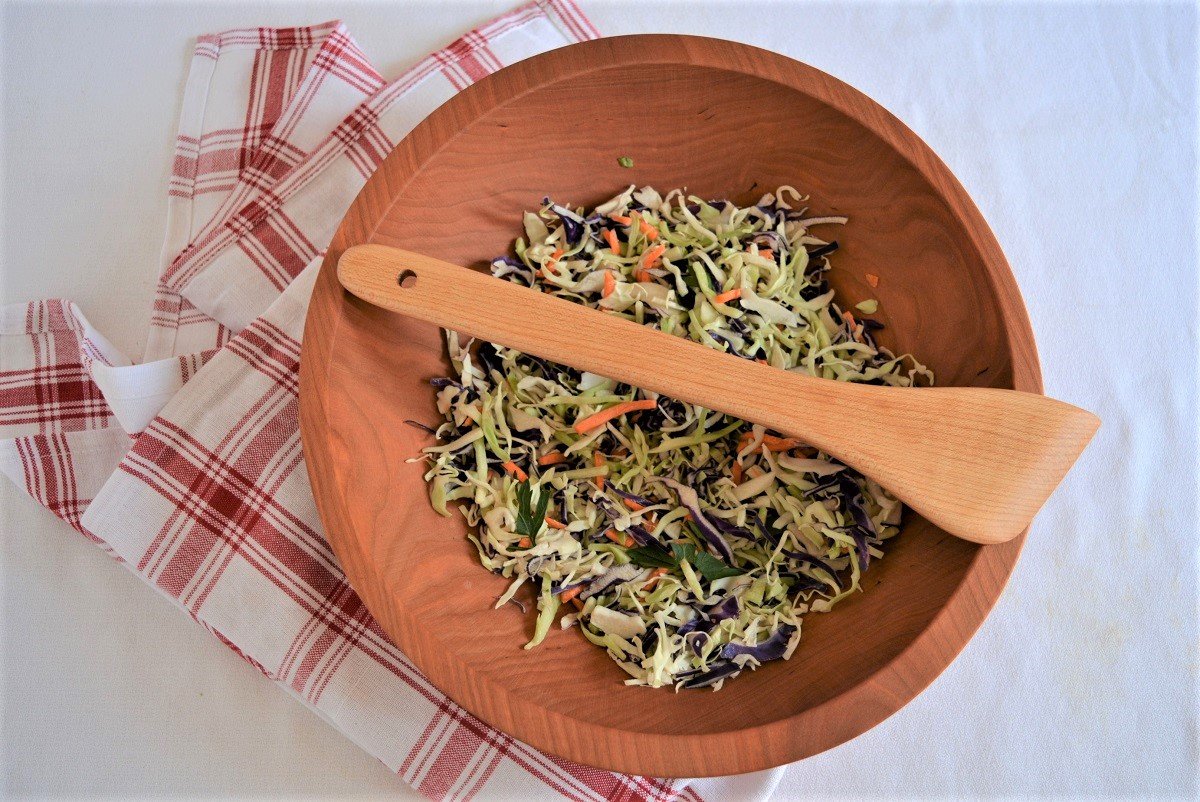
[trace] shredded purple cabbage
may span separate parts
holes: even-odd
[[[783,625],[772,634],[769,639],[754,647],[733,643],[726,644],[721,651],[721,657],[727,659],[742,655],[749,655],[760,664],[766,662],[782,658],[786,651],[789,643],[797,628],[791,625]]]
[[[866,570],[870,558],[869,547],[869,541],[878,539],[874,525],[866,511],[860,488],[853,480],[844,475],[840,475],[838,484],[849,510],[854,518],[854,526],[850,527],[850,532],[855,541],[857,554],[860,570]]]

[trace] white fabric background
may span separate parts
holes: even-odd
[[[1197,788],[1197,9],[1187,4],[1059,4],[583,3],[585,10],[605,34],[673,30],[736,39],[794,56],[846,80],[894,111],[941,155],[981,207],[1013,265],[1034,322],[1048,393],[1096,411],[1105,421],[1097,439],[1038,520],[1011,584],[978,635],[938,682],[898,715],[847,745],[788,768],[777,798],[889,796],[1194,796]],[[2,493],[2,786],[6,795],[412,795],[399,780],[256,673],[92,545],[4,483]],[[141,353],[164,218],[166,180],[187,58],[194,35],[236,26],[302,24],[340,17],[386,76],[510,6],[509,2],[252,4],[3,5],[2,302],[69,296],[122,351]]]

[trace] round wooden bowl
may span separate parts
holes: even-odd
[[[742,675],[718,693],[625,687],[623,671],[576,632],[554,630],[541,647],[525,652],[533,620],[512,606],[492,609],[506,582],[480,567],[461,517],[441,518],[428,505],[421,464],[408,462],[429,439],[404,420],[438,421],[428,378],[448,372],[438,329],[370,307],[341,291],[334,265],[347,246],[368,242],[401,246],[481,270],[521,233],[521,214],[549,195],[561,203],[595,204],[633,182],[747,203],[785,183],[810,193],[813,211],[848,215],[830,278],[843,299],[879,298],[883,342],[932,366],[940,384],[1042,390],[1033,337],[1017,288],[998,243],[958,182],[929,148],[892,115],[853,88],[811,67],[754,47],[703,38],[655,35],[602,39],[549,52],[498,72],[458,94],[417,127],[387,158],[354,202],[327,253],[308,312],[301,369],[301,422],[306,461],[327,535],[351,582],[386,632],[439,689],[482,720],[540,749],[593,766],[653,776],[714,776],[758,770],[810,756],[855,737],[898,710],[937,676],[964,646],[998,598],[1024,540],[983,548],[949,536],[913,514],[864,578],[864,591],[827,614],[809,614],[796,655]],[[635,160],[632,170],[617,165],[623,155]],[[866,273],[879,276],[878,288],[868,288]]]

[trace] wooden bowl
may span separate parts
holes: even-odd
[[[460,517],[440,518],[428,505],[421,465],[407,463],[429,439],[403,420],[437,421],[429,377],[447,374],[439,330],[365,305],[341,291],[335,276],[336,259],[349,245],[371,242],[400,246],[481,269],[521,232],[520,215],[548,194],[562,203],[595,204],[633,182],[747,203],[783,183],[810,193],[813,211],[849,215],[830,279],[844,299],[880,298],[884,344],[913,353],[935,370],[939,384],[1042,390],[1035,347],[1023,304],[1003,254],[977,209],[941,161],[905,126],[863,94],[814,68],[763,50],[714,39],[657,35],[602,39],[549,52],[498,72],[458,94],[424,121],[391,153],[357,198],[328,250],[308,313],[301,370],[301,423],[307,465],[327,534],[353,585],[386,632],[439,689],[482,720],[542,750],[597,767],[653,776],[712,776],[760,770],[812,755],[857,736],[899,709],[936,677],[964,646],[999,596],[1024,540],[982,548],[949,536],[913,514],[864,579],[864,593],[805,620],[803,639],[793,658],[744,674],[717,693],[624,687],[622,670],[576,632],[555,630],[537,650],[523,651],[533,620],[513,607],[492,609],[506,582],[480,567]],[[877,289],[867,287],[866,273],[880,277]],[[617,165],[623,155],[635,160],[632,170]]]

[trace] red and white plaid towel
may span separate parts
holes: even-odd
[[[634,777],[583,767],[539,752],[475,719],[434,688],[386,637],[351,588],[323,537],[302,458],[297,412],[298,368],[305,311],[320,255],[349,203],[391,147],[445,99],[491,71],[542,51],[599,35],[571,0],[538,0],[464,36],[390,83],[378,75],[339,22],[303,28],[239,30],[199,37],[188,77],[169,192],[169,220],[145,361],[135,366],[94,330],[71,302],[55,300],[4,307],[0,325],[0,437],[0,469],[29,494],[169,597],[220,640],[432,799],[490,798],[620,800],[765,799],[778,781],[779,772],[695,782]]]

